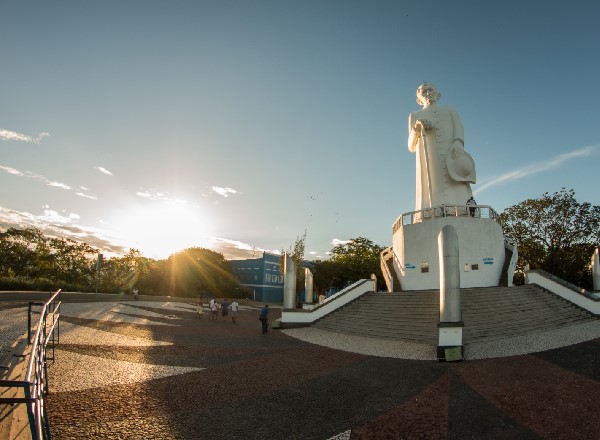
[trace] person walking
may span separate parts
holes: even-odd
[[[216,320],[217,318],[217,304],[215,299],[214,298],[210,300],[209,307],[211,315],[211,320]]]
[[[259,320],[261,321],[262,325],[262,334],[267,334],[268,332],[268,322],[269,310],[268,305],[265,305],[261,310]]]
[[[197,303],[196,301],[196,314],[195,318],[200,319],[201,319],[201,317],[203,310],[202,300],[201,299],[198,299]]]
[[[235,324],[237,320],[238,313],[239,307],[237,300],[234,298],[231,304],[232,322]]]
[[[225,298],[221,305],[222,320],[223,319],[228,315],[229,304],[227,299]]]

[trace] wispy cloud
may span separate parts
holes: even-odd
[[[216,252],[223,254],[225,258],[232,260],[243,259],[258,258],[262,257],[262,253],[265,252],[272,254],[279,255],[282,253],[278,250],[271,250],[255,247],[240,241],[222,238],[212,238],[211,241],[210,249]]]
[[[27,171],[21,171],[14,168],[0,165],[0,170],[5,171],[6,173],[21,177],[25,177],[41,181],[47,185],[60,188],[67,190],[71,190],[71,187],[63,183],[50,180],[41,175]]]
[[[80,218],[80,216],[76,214],[72,213],[60,213],[54,210],[50,209],[49,205],[45,207],[41,215],[35,217],[39,222],[47,224],[69,224],[76,220]]]
[[[49,186],[57,187],[68,190],[72,188],[67,185],[59,182],[52,181],[48,181],[47,184]]]
[[[31,136],[9,130],[4,129],[0,129],[0,139],[7,141],[14,141],[30,143],[40,144],[42,139],[46,137],[50,136],[50,134],[46,132],[42,132],[36,137]]]
[[[228,197],[231,194],[236,194],[239,192],[236,190],[231,188],[227,188],[215,186],[212,186],[211,189],[216,193],[224,197]]]
[[[9,174],[11,174],[19,176],[23,176],[26,175],[22,172],[18,170],[11,167],[3,166],[0,165],[0,170],[2,170]]]
[[[593,145],[580,148],[571,152],[565,153],[545,161],[540,162],[505,173],[479,185],[473,194],[477,194],[491,187],[496,186],[508,181],[513,181],[524,178],[531,175],[548,171],[559,167],[564,163],[570,160],[590,156],[600,147],[600,145]]]
[[[332,246],[344,245],[349,243],[352,241],[350,240],[343,240],[335,238],[330,241]]]
[[[113,175],[112,172],[111,172],[105,168],[100,166],[96,166],[98,167],[93,168],[99,171],[104,174],[112,176]]]
[[[0,228],[8,228],[13,227],[18,228],[33,227],[42,230],[45,235],[56,237],[63,237],[86,243],[108,254],[119,255],[123,255],[127,250],[126,248],[117,244],[104,232],[95,228],[79,225],[80,216],[76,213],[58,212],[45,205],[40,214],[36,214],[8,209],[0,206]]]
[[[89,195],[81,192],[77,192],[76,195],[82,197],[94,200],[95,200],[99,199],[95,196]]]
[[[168,200],[168,197],[166,193],[157,190],[141,188],[140,190],[135,193],[139,197],[145,198],[151,200]]]

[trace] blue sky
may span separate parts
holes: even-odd
[[[0,227],[32,225],[54,234],[64,234],[117,253],[133,247],[156,259],[190,246],[210,247],[233,259],[254,254],[253,250],[278,250],[289,247],[306,229],[308,258],[323,258],[336,242],[363,235],[383,246],[391,245],[391,226],[400,213],[414,210],[416,157],[407,150],[407,117],[417,109],[415,90],[424,80],[434,83],[442,93],[441,104],[456,107],[465,127],[465,148],[476,161],[478,184],[473,186],[478,204],[489,204],[499,212],[516,203],[567,187],[575,189],[577,200],[600,204],[600,129],[598,103],[600,96],[600,6],[590,1],[551,2],[537,1],[286,1],[58,1],[49,2],[5,1],[0,8],[1,91],[0,120]]]

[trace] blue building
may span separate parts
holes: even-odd
[[[239,260],[231,260],[230,265],[232,272],[239,280],[241,285],[247,288],[253,293],[253,297],[258,301],[265,302],[283,302],[283,296],[284,277],[280,270],[280,256],[271,254],[263,253],[262,258]]]

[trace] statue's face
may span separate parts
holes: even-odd
[[[436,88],[431,84],[425,83],[419,87],[418,92],[418,96],[422,104],[426,107],[436,102],[439,98],[439,94]]]

